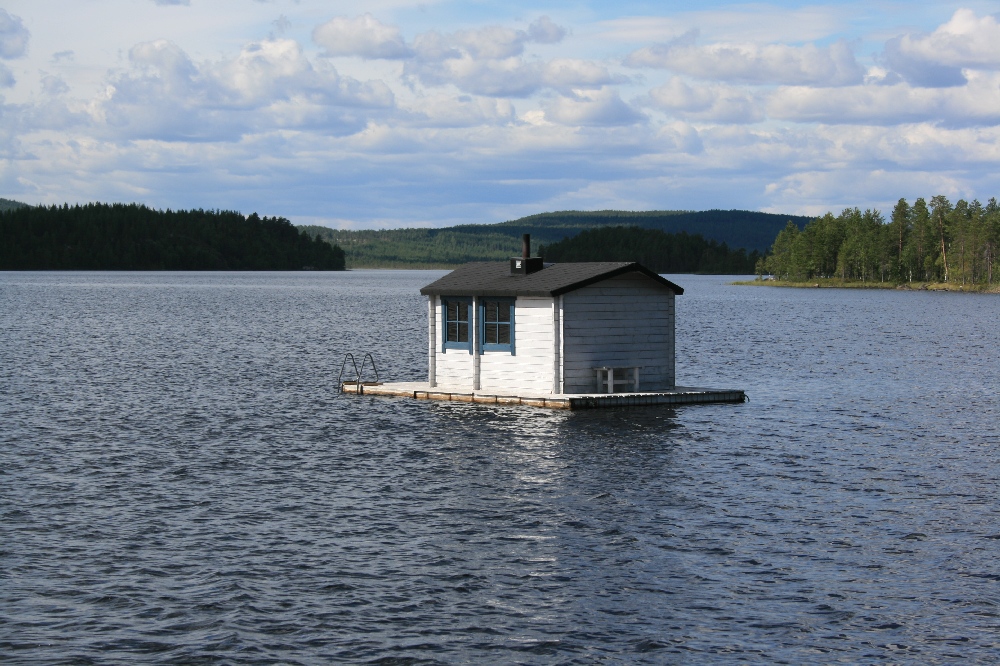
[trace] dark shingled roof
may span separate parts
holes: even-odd
[[[546,264],[542,270],[526,275],[511,275],[509,262],[479,262],[466,264],[421,289],[420,294],[428,295],[516,297],[520,296],[557,296],[625,273],[638,272],[680,295],[684,289],[636,262],[591,262]]]

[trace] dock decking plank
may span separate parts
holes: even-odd
[[[744,402],[746,398],[744,390],[676,386],[672,391],[601,394],[559,394],[525,393],[521,395],[502,395],[489,391],[480,391],[451,387],[431,387],[425,382],[399,382],[374,385],[343,384],[342,392],[376,396],[399,397],[509,406],[526,406],[543,408],[572,410],[649,405],[703,404]]]

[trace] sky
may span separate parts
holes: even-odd
[[[741,209],[812,216],[855,206],[889,211],[899,198],[987,199],[1000,193],[1000,2],[715,2],[473,1],[165,0],[0,0],[0,197],[36,204],[137,201],[158,209],[221,209],[286,217],[295,223],[357,229],[443,226],[497,222],[554,210],[670,210]]]

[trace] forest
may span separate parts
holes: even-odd
[[[345,249],[348,266],[353,267],[441,268],[469,261],[496,261],[520,254],[521,234],[530,233],[534,242],[545,244],[555,243],[589,229],[626,226],[657,230],[671,234],[695,234],[732,248],[765,251],[790,220],[801,229],[811,218],[738,210],[677,211],[605,211],[562,211],[537,214],[497,224],[467,224],[443,228],[419,228],[384,230],[342,230],[316,226],[298,227],[312,235],[317,235]]]
[[[606,226],[622,226],[654,229],[673,234],[681,233],[698,234],[709,240],[724,242],[731,247],[756,249],[763,253],[769,247],[777,233],[791,220],[801,229],[811,218],[743,210],[712,210],[700,211],[613,211],[562,211],[537,214],[511,221],[485,227],[492,229],[520,233],[530,233],[535,237],[550,236],[552,241],[575,235],[585,229]],[[467,227],[454,227],[461,230]]]
[[[277,217],[260,217],[255,213],[247,217],[235,211],[190,210],[186,211],[154,210],[143,205],[91,203],[73,206],[12,207],[0,213],[0,270],[345,270],[344,251],[319,238],[300,231],[286,219]]]
[[[978,201],[960,200],[953,205],[945,196],[937,195],[927,201],[919,197],[912,205],[900,198],[887,221],[878,211],[847,208],[838,216],[829,213],[808,223],[801,229],[790,223],[778,235],[768,255],[759,261],[756,270],[759,277],[767,273],[780,281],[806,282],[821,278],[833,278],[846,282],[896,284],[915,283],[941,283],[953,285],[992,285],[999,279],[997,250],[1000,245],[1000,207],[994,197],[984,206]]]
[[[701,235],[682,232],[673,234],[654,229],[618,226],[584,230],[577,235],[552,244],[540,246],[538,252],[546,261],[559,262],[616,261],[637,261],[657,273],[692,273],[737,275],[752,274],[761,254],[755,249],[748,254],[744,248],[730,249],[727,244],[705,239]]]
[[[0,198],[0,212],[8,210],[20,208],[28,206],[21,202],[4,198]]]

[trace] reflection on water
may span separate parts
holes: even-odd
[[[172,661],[293,662],[391,660],[518,662],[668,661],[909,662],[991,661],[998,647],[998,510],[996,325],[1000,298],[946,294],[736,288],[719,278],[678,276],[678,373],[681,383],[746,388],[750,404],[570,412],[336,395],[334,385],[344,352],[373,352],[390,381],[425,377],[425,304],[416,292],[440,272],[356,271],[342,274],[7,273],[0,276],[0,535],[0,658],[13,662]]]

